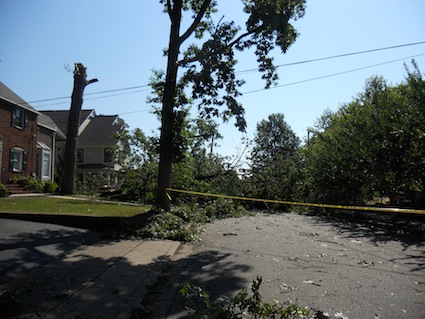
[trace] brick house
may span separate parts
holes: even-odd
[[[36,176],[37,172],[36,162],[37,138],[38,129],[37,118],[40,113],[38,112],[1,82],[0,83],[0,182],[4,184],[8,183],[12,177],[19,176]]]
[[[13,177],[26,176],[32,176],[42,181],[54,180],[56,170],[60,168],[59,161],[59,155],[65,147],[68,118],[69,111],[45,111],[39,112],[0,81],[0,183],[7,184]],[[81,110],[79,128],[77,169],[78,179],[82,182],[86,181],[89,174],[96,174],[101,173],[105,176],[108,186],[114,186],[118,184],[121,166],[116,157],[121,153],[114,150],[124,150],[126,146],[116,140],[113,136],[125,128],[117,115],[109,116],[97,116],[94,110]]]

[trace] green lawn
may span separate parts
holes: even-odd
[[[152,207],[145,205],[130,205],[123,203],[108,203],[92,200],[74,199],[55,197],[12,197],[0,198],[0,212],[5,213],[33,213],[63,215],[95,216],[100,217],[131,217],[148,211]]]

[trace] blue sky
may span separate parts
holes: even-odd
[[[95,109],[98,114],[118,114],[129,124],[131,129],[138,127],[148,134],[158,134],[159,122],[150,112],[151,107],[145,103],[151,88],[146,87],[153,69],[165,69],[166,59],[161,55],[168,42],[169,20],[157,0],[129,0],[123,1],[101,0],[41,0],[35,1],[13,0],[1,0],[0,7],[0,80],[38,110],[70,109],[70,98],[56,99],[71,96],[73,81],[72,72],[67,71],[66,64],[72,69],[75,62],[82,62],[87,68],[88,78],[98,78],[99,82],[87,86],[83,108]],[[273,113],[283,113],[287,122],[301,139],[305,138],[307,130],[323,112],[327,108],[335,110],[343,104],[349,102],[363,89],[366,79],[374,75],[381,75],[394,85],[404,80],[405,74],[403,63],[410,63],[411,57],[415,57],[420,66],[425,70],[425,43],[392,49],[308,63],[279,67],[279,87],[263,91],[264,83],[259,72],[241,72],[256,68],[256,60],[252,52],[245,52],[238,56],[239,63],[237,69],[241,78],[245,79],[246,84],[241,91],[246,93],[239,100],[245,107],[248,126],[246,135],[240,134],[231,122],[220,126],[224,138],[218,151],[225,155],[237,156],[241,150],[241,136],[253,137],[257,123]],[[284,56],[278,51],[274,52],[275,63],[279,65],[355,52],[421,42],[425,41],[425,0],[309,0],[304,18],[292,22],[301,35]],[[243,25],[246,16],[241,10],[241,0],[219,0],[220,10],[217,16]],[[97,93],[130,87],[138,88],[106,93]],[[310,80],[338,73],[342,74],[315,80]],[[54,99],[46,102],[32,102],[46,99]],[[189,19],[182,22],[187,25]]]

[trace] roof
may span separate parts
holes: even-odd
[[[47,116],[57,125],[55,125],[66,137],[67,130],[68,118],[69,114],[69,110],[53,110],[51,111],[41,111],[42,114]],[[94,112],[94,110],[81,110],[80,117],[80,121],[79,125],[81,125],[88,116]]]
[[[1,99],[7,102],[15,105],[27,110],[36,114],[40,114],[39,112],[35,110],[32,106],[20,97],[14,92],[10,89],[4,84],[0,81],[0,99]]]
[[[46,127],[54,131],[56,131],[57,137],[62,140],[65,140],[66,138],[65,134],[63,132],[53,120],[53,119],[48,116],[48,115],[42,113],[38,116],[38,120],[37,121],[39,125]]]
[[[42,142],[37,142],[37,148],[43,149],[46,150],[51,150],[51,148],[44,143]]]
[[[122,125],[119,123],[117,115],[106,116],[100,115],[102,116],[97,116],[91,120],[89,124],[81,134],[78,140],[79,145],[89,146],[92,145],[115,145],[116,141],[113,136],[122,129]]]

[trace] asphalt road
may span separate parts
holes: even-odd
[[[176,262],[169,273],[168,286],[178,287],[174,282],[178,276],[181,285],[187,282],[201,286],[210,293],[213,299],[223,295],[232,297],[243,288],[248,288],[250,282],[258,276],[262,277],[263,283],[260,290],[264,300],[293,301],[300,305],[324,311],[332,318],[346,319],[425,318],[425,237],[423,220],[413,221],[389,218],[369,219],[367,214],[346,218],[332,218],[305,216],[290,213],[277,215],[259,214],[255,216],[222,220],[206,225],[200,241],[191,246],[191,255]],[[179,298],[177,292],[173,306],[167,318],[187,318],[191,313],[176,306]],[[150,299],[161,301],[161,295]],[[167,285],[165,276],[161,285]]]
[[[189,318],[191,313],[178,306],[179,298],[178,290],[187,282],[201,286],[210,293],[213,299],[223,295],[232,297],[243,288],[248,288],[251,281],[259,276],[264,279],[260,290],[264,300],[292,301],[304,306],[324,311],[332,318],[346,319],[425,318],[425,224],[423,219],[415,220],[400,218],[371,218],[366,214],[333,218],[308,216],[286,213],[282,214],[258,214],[254,216],[222,220],[205,225],[199,242],[185,246],[173,257],[169,268],[153,287],[156,291],[143,300],[144,305],[153,310],[153,318]],[[0,219],[0,284],[11,277],[57,259],[78,247],[97,238],[97,233],[69,227],[12,220]]]
[[[82,244],[95,240],[98,236],[97,232],[57,225],[2,218],[0,221],[0,284],[11,278],[57,259]]]

